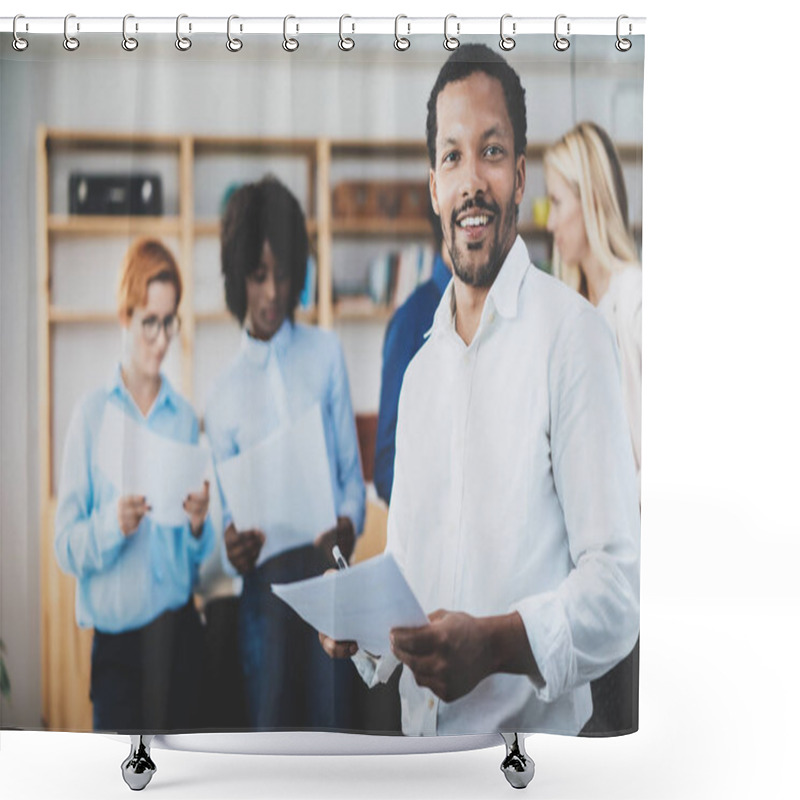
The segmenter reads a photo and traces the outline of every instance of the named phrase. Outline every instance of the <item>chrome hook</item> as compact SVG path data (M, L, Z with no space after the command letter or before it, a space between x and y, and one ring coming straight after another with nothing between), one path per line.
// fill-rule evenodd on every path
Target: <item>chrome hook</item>
M136 38L128 36L127 31L127 21L130 19L135 19L134 15L128 14L123 17L122 30L123 37L121 46L127 51L130 52L134 51L138 46L138 41ZM134 29L138 31L138 24L136 24Z
M516 45L515 39L511 36L506 36L504 32L504 24L506 19L512 18L512 14L505 14L501 17L500 24L500 40L499 47L505 51L511 51ZM516 34L516 23L512 21L512 34Z
M620 24L623 19L630 19L625 15L621 15L617 18L616 27L616 39L615 46L618 51L622 52L626 52L631 49L632 43L630 39L622 38L620 32L621 28ZM631 35L632 31L632 26L630 22L628 24L628 35Z
M570 40L559 35L558 28L559 20L568 18L564 14L560 14L555 17L554 28L555 41L554 42L554 48L560 52L566 51L570 45ZM570 35L570 23L567 21L567 35Z
M296 19L293 15L287 15L284 19L283 32L284 40L282 44L284 50L288 52L293 52L299 48L299 41L295 38L289 37L287 31L288 21ZM296 26L296 30L299 30L299 26Z
M26 50L29 44L28 40L20 36L17 31L17 24L19 19L25 19L25 15L17 14L13 19L12 31L13 35L12 46L18 53ZM26 24L26 31L27 29L27 22Z
M456 14L449 14L445 17L444 26L444 41L443 46L449 51L454 51L459 47L460 43L459 39L457 38L460 33L460 22L456 21L456 36L454 37L450 36L448 32L448 24L450 19L457 19Z
M234 19L239 19L238 15L232 15L228 17L227 24L227 37L226 48L231 52L237 52L242 49L243 45L242 40L232 36L231 28L231 24ZM241 32L241 25L240 30Z
M64 19L64 38L63 45L64 49L70 52L77 50L80 45L80 41L75 37L71 36L68 31L68 24L70 19L76 18L76 14L67 14ZM76 30L79 30L79 25L76 24Z
M176 38L175 45L178 50L184 52L191 48L192 42L190 38L181 35L180 28L181 20L188 18L188 14L179 14L176 19ZM191 23L189 23L189 30L191 33Z
M410 40L407 38L399 36L399 21L402 19L407 19L407 15L398 15L395 19L395 38L394 47L399 51L406 51L410 46ZM410 23L407 23L407 34L410 34Z
M345 14L340 17L339 24L339 41L338 46L343 51L349 51L353 49L355 45L354 39L350 37L345 37L343 34L343 24L345 19L352 19L351 15ZM355 26L353 22L351 25L351 32L355 32Z

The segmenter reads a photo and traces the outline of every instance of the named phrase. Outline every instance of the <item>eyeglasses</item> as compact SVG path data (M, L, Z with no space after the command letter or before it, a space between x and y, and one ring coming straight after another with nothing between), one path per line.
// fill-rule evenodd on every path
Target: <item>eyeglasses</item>
M160 319L156 316L148 316L141 321L142 332L145 340L149 343L156 342L162 327L168 342L180 331L180 319L176 314L172 314Z

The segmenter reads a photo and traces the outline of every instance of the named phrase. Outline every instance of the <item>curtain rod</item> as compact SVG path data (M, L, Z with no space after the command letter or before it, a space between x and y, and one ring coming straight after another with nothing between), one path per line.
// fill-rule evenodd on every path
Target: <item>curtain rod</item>
M288 34L380 34L410 36L420 34L445 35L445 17L359 17L346 15L341 21L338 17L288 17ZM617 35L617 18L558 16L558 35ZM447 26L449 36L457 36L500 33L500 17L461 17L450 15ZM503 25L504 35L554 34L556 17L519 17L505 15ZM70 14L68 22L70 35L90 33L122 33L123 17L83 17ZM263 34L284 35L284 17L243 17L234 17L231 29L236 35ZM182 35L211 34L227 34L229 21L227 17L197 17L181 14L180 27ZM65 34L65 17L19 16L16 29L18 34ZM129 16L126 28L129 33L176 33L176 17L143 17ZM619 31L622 36L645 34L645 17L622 17ZM14 17L1 17L0 32L13 32Z

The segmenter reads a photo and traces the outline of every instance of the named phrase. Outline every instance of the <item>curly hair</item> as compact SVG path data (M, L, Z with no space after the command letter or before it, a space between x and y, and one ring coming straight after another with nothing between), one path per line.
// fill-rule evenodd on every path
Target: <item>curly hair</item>
M295 196L274 176L268 175L258 182L243 185L236 189L228 200L222 221L221 250L222 271L224 279L226 306L242 325L247 313L246 278L260 267L264 242L268 241L277 261L289 267L291 278L289 318L293 318L306 278L309 244L304 214Z
M524 155L526 150L527 120L526 116L525 91L516 72L501 55L482 44L462 44L448 59L442 67L431 91L427 106L427 119L426 123L427 147L431 167L435 168L437 125L436 107L438 96L447 84L465 79L474 73L481 72L498 80L502 86L507 110L512 126L514 137L514 156Z

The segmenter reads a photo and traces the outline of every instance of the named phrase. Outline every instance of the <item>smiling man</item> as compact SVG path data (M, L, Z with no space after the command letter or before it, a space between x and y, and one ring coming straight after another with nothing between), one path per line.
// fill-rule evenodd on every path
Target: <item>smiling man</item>
M517 74L500 55L481 45L462 45L441 69L429 99L427 124L431 195L455 272L436 312L430 336L407 369L400 398L394 480L386 541L431 621L426 627L391 631L392 653L384 655L373 681L385 679L401 661L404 667L400 683L403 733L415 735L521 732L578 733L592 714L589 682L608 671L632 649L638 635L639 521L637 486L621 396L618 359L612 334L595 309L575 292L534 268L516 229L517 211L525 190L526 97ZM332 657L352 654L354 645L322 638L323 646Z

